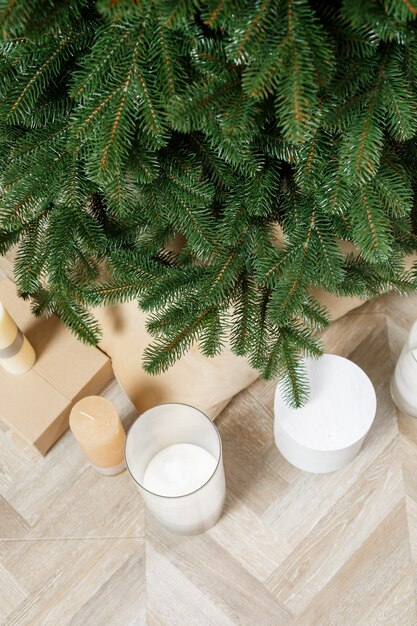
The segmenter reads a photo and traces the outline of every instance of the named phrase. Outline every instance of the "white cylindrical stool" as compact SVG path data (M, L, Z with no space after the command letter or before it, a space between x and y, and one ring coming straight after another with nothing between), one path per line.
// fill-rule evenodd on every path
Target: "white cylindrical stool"
M314 473L327 473L343 468L356 456L372 424L376 410L376 394L371 381L361 368L346 358L330 354L326 354L318 359L304 359L310 386L310 397L305 406L295 409L288 406L284 401L281 388L278 383L275 395L274 412L275 416L274 427L275 443L282 455L292 464L302 470Z

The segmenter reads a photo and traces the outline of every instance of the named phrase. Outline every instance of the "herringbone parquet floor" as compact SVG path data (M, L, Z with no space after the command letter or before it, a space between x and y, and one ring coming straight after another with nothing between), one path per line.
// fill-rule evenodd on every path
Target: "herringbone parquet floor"
M301 626L352 625L417 626L417 421L396 412L389 395L389 382L395 360L408 330L417 315L417 298L403 299L390 295L368 304L333 324L324 335L327 350L350 358L364 368L375 385L379 402L376 420L360 454L350 466L337 473L318 475L306 474L290 466L274 448L272 430L273 383L257 382L234 399L217 421L223 439L228 495L225 512L219 523L204 535L186 538L173 536L162 530L145 512L139 495L126 472L114 478L99 477L88 467L69 432L61 439L44 460L23 449L8 430L0 431L0 618L7 626L20 625L126 626L136 624L179 626L224 626L234 624L253 626ZM120 408L128 425L136 414L114 382L107 394Z

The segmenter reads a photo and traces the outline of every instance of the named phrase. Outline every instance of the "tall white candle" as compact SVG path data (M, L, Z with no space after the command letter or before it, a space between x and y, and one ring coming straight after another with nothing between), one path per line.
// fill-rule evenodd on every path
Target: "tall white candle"
M397 362L391 382L391 394L395 404L402 411L414 417L417 417L417 320L412 327L408 337Z
M162 496L176 497L192 493L204 485L210 478L214 472L217 464L216 459L206 450L200 446L188 443L179 443L164 448L153 457L146 469L142 485L149 491Z
M0 362L4 369L13 374L22 374L29 370L34 364L36 360L36 355L34 349L18 327L15 322L1 302L0 303Z

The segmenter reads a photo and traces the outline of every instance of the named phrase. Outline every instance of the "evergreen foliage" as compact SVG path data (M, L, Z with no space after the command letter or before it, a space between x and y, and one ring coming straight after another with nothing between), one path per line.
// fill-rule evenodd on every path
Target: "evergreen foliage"
M282 376L290 400L298 407L306 398L307 390L299 355L319 355L322 349L315 333L328 323L327 313L310 292L314 285L338 294L371 297L393 289L404 295L416 289L417 268L406 272L403 257L417 249L417 142L417 0L170 0L0 0L0 254L19 244L14 272L21 296L31 298L36 314L56 312L83 341L97 343L101 332L88 310L89 306L135 299L150 313L149 328L156 340L146 351L145 368L153 374L167 369L196 341L208 357L218 353L226 341L267 378ZM185 247L178 253L167 252L166 245L177 232L186 237ZM360 255L344 257L338 246L341 239L355 244Z

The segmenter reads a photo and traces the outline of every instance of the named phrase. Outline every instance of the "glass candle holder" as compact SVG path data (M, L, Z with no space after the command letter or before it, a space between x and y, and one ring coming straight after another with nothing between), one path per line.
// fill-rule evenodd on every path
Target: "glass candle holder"
M220 517L223 507L226 493L221 440L217 428L206 415L199 410L184 404L170 403L151 408L140 416L129 430L126 441L125 454L126 466L140 491L148 508L159 522L173 533L185 535L199 534L214 525Z

